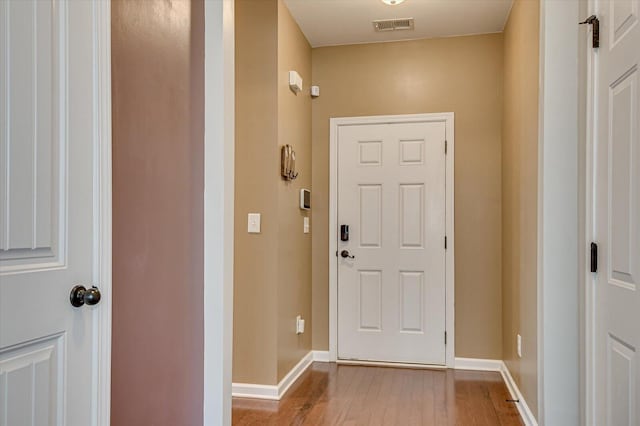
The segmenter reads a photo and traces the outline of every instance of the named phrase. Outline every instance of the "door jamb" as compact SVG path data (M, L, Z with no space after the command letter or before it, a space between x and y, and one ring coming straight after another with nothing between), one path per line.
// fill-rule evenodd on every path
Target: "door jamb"
M580 53L581 65L586 67L586 75L580 83L580 90L584 92L585 109L584 124L585 139L584 164L584 203L583 207L584 221L584 226L581 232L585 234L582 243L585 248L591 241L597 241L595 214L596 186L595 177L595 123L597 104L596 78L597 74L597 56L590 44L592 28L588 29L583 36L588 40ZM581 414L585 425L594 425L596 421L596 401L595 397L596 363L596 327L595 322L596 314L595 305L596 301L597 275L590 272L590 252L585 249L582 254L581 269L583 273L580 281L585 285L582 292L583 316L583 339L581 343L584 355L582 373L583 398ZM587 16L597 13L594 0L589 0L587 4Z
M205 95L204 181L204 339L203 425L230 425L232 418L233 294L234 245L234 134L235 130L234 105L235 76L234 69L234 0L205 1L204 7L205 33Z
M579 193L584 182L584 171L579 152L584 143L579 133L581 100L579 75L581 50L579 46L581 37L575 23L582 20L581 6L585 3L576 1L558 2L540 1L540 35L539 56L540 60L538 162L537 315L537 421L541 424L580 424L584 411L584 381L584 363L580 353L584 346L583 322L584 302L581 286L583 279L584 250L579 241L586 237L583 219L584 197Z
M92 399L95 403L92 414L95 424L99 426L110 426L111 370L112 295L112 153L111 86L111 13L110 2L94 2L94 100L95 106L93 114L95 126L94 135L94 212L94 281L100 288L102 300L95 312L93 328L94 341L93 345L97 353L97 366L93 382L94 386Z
M329 361L337 362L337 334L338 330L337 293L337 275L338 271L336 257L338 235L337 212L337 196L338 192L337 171L337 158L338 130L340 126L371 124L425 122L445 121L446 129L446 139L448 144L446 159L446 199L445 203L446 215L446 233L448 241L448 246L445 253L446 299L446 309L445 327L448 337L446 347L446 367L454 369L455 361L455 305L454 301L455 291L455 267L454 256L455 250L454 221L454 112L435 113L400 115L353 117L330 118L330 139L329 234Z

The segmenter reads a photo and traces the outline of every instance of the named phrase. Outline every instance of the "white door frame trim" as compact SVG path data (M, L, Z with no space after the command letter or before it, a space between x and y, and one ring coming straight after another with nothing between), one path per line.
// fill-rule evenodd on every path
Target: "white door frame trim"
M445 258L446 292L446 316L445 323L448 336L446 347L446 367L455 368L455 306L454 301L455 291L455 268L454 255L455 251L454 220L454 112L442 113L353 117L330 118L330 168L329 221L329 360L334 362L338 361L337 354L338 321L337 302L338 269L336 259L337 243L337 203L338 187L337 176L338 130L340 126L371 124L426 122L445 122L448 147L446 159L446 199L445 203L446 213L446 231L448 242Z
M580 328L582 304L579 298L581 280L579 276L583 250L579 243L583 231L578 224L581 209L578 194L580 185L579 152L581 142L579 132L579 47L579 30L575 23L581 20L580 6L582 2L572 1L540 1L540 54L538 172L537 300L537 386L538 400L537 419L539 424L553 424L574 425L580 424L581 386L580 355L581 343Z
M205 25L205 124L204 147L204 363L203 425L231 425L233 318L234 209L234 111L235 75L234 54L234 0L204 1Z
M94 123L94 252L94 281L100 289L102 296L101 302L97 307L93 325L94 346L97 350L97 364L93 379L94 387L91 400L96 404L92 409L93 422L98 426L110 426L111 368L112 297L112 124L111 109L112 105L111 92L111 13L110 2L94 2L94 89L95 108L93 113Z
M596 377L595 365L596 351L596 329L595 322L596 314L595 309L597 276L590 272L590 251L586 249L587 245L596 240L595 225L595 202L596 198L595 175L595 151L594 127L595 111L597 104L595 85L597 55L590 43L592 30L590 26L583 36L587 39L585 46L586 51L580 52L586 59L582 65L586 65L586 81L580 81L581 85L580 90L584 91L586 104L584 121L585 125L584 180L584 227L581 231L584 235L585 248L581 265L583 272L581 281L584 285L582 305L584 306L583 321L584 332L582 344L584 353L582 377L584 389L581 414L585 425L595 425L596 417L595 381ZM588 16L596 13L594 1L588 0Z

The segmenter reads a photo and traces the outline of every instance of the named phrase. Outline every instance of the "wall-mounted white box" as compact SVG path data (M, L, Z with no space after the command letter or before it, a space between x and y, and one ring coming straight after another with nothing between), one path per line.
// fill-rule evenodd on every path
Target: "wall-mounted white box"
M295 71L289 71L289 88L296 93L302 91L303 83L302 77Z

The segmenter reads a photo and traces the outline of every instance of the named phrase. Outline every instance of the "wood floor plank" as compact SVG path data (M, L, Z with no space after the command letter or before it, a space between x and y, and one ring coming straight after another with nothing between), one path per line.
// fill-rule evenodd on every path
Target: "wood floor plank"
M234 425L339 425L343 426L376 425L432 425L491 426L495 425L514 426L523 424L514 403L506 402L510 395L499 373L455 370L441 370L407 369L314 363L306 373L294 384L281 401L268 401L234 398L232 420Z

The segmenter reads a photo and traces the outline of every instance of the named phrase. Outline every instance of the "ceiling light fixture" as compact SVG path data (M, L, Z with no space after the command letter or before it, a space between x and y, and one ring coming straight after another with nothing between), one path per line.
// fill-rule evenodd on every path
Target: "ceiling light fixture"
M382 0L382 2L388 5L394 6L404 2L406 0Z

